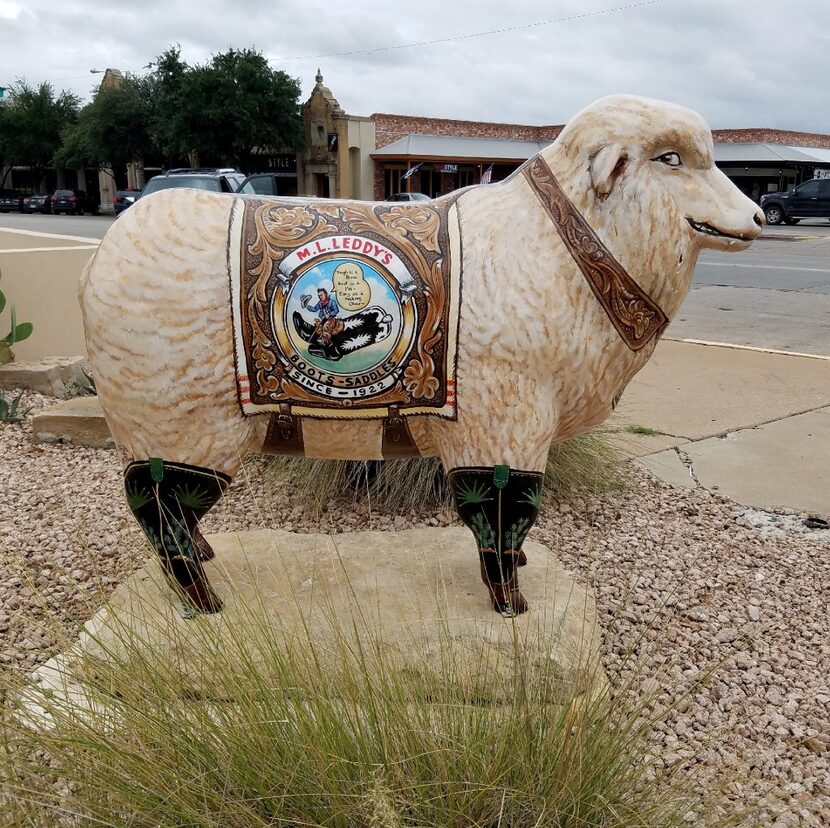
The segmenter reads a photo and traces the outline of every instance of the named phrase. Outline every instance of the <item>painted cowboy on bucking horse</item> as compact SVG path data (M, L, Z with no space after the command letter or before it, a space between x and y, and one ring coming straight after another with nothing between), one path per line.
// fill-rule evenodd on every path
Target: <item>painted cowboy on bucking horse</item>
M324 351L329 347L332 337L344 331L344 321L337 318L340 308L334 294L329 294L327 290L321 287L317 289L318 302L313 305L309 304L312 297L308 295L304 295L301 300L302 307L307 311L318 314L315 323L315 335L322 343Z

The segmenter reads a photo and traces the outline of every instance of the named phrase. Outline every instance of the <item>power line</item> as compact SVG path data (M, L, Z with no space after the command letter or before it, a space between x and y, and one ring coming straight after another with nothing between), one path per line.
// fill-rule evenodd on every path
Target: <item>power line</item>
M268 62L282 62L296 60L315 60L321 58L348 56L372 54L380 52L440 44L517 31L567 22L630 10L666 2L666 0L642 0L644 1L622 6L609 8L543 21L474 33L463 34L431 40L386 46L369 49L311 55L293 56L281 58L270 58Z

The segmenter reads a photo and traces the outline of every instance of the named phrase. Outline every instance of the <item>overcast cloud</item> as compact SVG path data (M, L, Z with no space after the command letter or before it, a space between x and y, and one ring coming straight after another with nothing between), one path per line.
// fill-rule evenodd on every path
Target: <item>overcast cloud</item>
M304 99L312 89L318 64L328 85L348 113L362 115L380 112L538 124L561 124L594 99L610 93L626 92L671 100L699 110L714 127L772 127L830 133L830 0L670 0L521 30L430 45L343 56L305 57L379 48L522 25L631 5L637 0L481 0L454 3L443 0L415 0L410 4L383 0L271 0L141 0L0 0L0 85L7 86L20 76L34 82L46 80L88 99L97 80L88 70L114 67L136 73L171 44L180 43L184 59L195 64L228 47L254 46L302 84Z

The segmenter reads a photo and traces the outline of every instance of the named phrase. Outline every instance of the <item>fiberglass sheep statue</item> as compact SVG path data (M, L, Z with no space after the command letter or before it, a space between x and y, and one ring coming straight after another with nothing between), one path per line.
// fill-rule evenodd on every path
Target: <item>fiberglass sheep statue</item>
M173 189L142 198L111 227L83 276L80 291L89 354L100 401L115 442L131 460L124 471L128 503L190 611L214 612L222 607L201 566L212 554L197 522L219 499L250 452L351 459L438 455L448 476L459 514L477 539L482 579L495 609L508 616L528 609L517 582L523 540L537 517L549 445L588 430L605 419L628 381L645 363L687 293L700 249L743 250L761 233L762 212L714 167L712 135L701 116L671 103L615 95L598 101L574 117L555 141L500 184L468 187L430 202L390 203L249 197Z

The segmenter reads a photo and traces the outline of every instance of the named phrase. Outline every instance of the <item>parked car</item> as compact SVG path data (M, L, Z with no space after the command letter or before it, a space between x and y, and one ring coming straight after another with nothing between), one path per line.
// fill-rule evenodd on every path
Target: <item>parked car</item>
M22 212L24 195L17 191L9 190L0 190L0 212Z
M167 171L150 179L145 185L138 197L142 197L164 189L185 187L217 192L233 193L238 191L245 178L243 174L232 168L202 169L180 168Z
M767 194L761 197L760 204L764 212L767 224L776 225L783 223L796 225L802 218L830 218L830 179L811 179L795 187L792 191Z
M51 198L51 207L54 214L63 213L81 215L86 211L93 215L97 215L99 206L97 200L92 197L82 190L76 189L57 189Z
M281 184L281 179L271 173L254 173L245 178L238 190L240 193L272 196L285 195L289 193L281 192L281 188L285 187L285 183Z
M52 209L52 205L51 196L47 194L42 194L38 195L31 195L23 199L23 212L29 214L36 212L46 214L51 213Z
M116 216L120 215L124 211L130 207L140 195L141 190L118 190L113 198L113 209Z
M431 201L432 199L425 194L418 192L401 192L393 195L386 199L388 201L411 202L418 201Z

